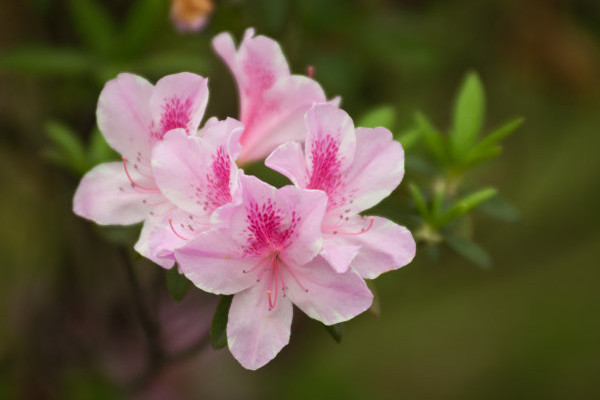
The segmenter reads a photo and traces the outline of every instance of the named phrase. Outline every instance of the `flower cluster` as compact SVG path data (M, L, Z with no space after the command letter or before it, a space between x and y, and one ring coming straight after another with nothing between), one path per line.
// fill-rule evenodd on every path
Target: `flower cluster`
M370 308L373 296L364 281L408 264L415 255L415 242L408 230L386 219L359 214L380 202L398 186L404 174L403 149L386 128L355 128L352 119L338 105L338 100L328 101L320 85L309 77L292 74L277 42L257 35L249 28L237 50L230 34L221 34L213 39L213 46L231 70L239 88L240 119L208 119L199 130L208 99L207 79L187 72L164 77L154 86L139 76L123 74L108 82L100 95L97 112L98 126L109 144L122 155L122 161L98 165L84 176L74 196L74 213L100 224L144 224L135 250L165 268L172 268L177 263L180 272L201 289L216 294L234 294L227 325L228 346L236 359L247 369L256 369L268 363L289 341L293 304L309 316L329 326L348 320ZM289 178L293 184L278 189L246 173L238 166L266 158L265 165Z

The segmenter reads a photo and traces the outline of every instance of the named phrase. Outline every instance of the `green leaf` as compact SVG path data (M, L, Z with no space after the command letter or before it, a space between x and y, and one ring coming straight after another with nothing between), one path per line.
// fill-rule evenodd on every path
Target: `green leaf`
M123 55L131 57L140 52L144 45L151 42L151 38L159 32L160 25L167 21L169 2L162 0L137 0L131 9L124 29L122 33L120 44L120 49Z
M225 347L227 344L226 325L227 326L229 307L230 308L233 297L233 295L222 295L220 299L214 314L210 331L210 341L213 348L218 349Z
M106 55L110 54L115 47L116 31L111 15L107 13L106 9L96 0L70 0L69 5L72 22L75 28L85 44L92 50L99 54Z
M453 117L453 126L450 135L450 139L456 160L461 160L473 145L483 125L485 110L485 97L484 90L478 75L474 72L469 72L464 79L458 92L455 102Z
M434 157L438 161L442 164L445 164L447 160L446 154L447 154L445 139L433 126L422 113L416 113L415 120L420 133L424 139L427 146Z
M411 182L409 184L409 189L420 215L424 220L428 220L430 215L427 207L425 198L418 186L415 183Z
M432 209L431 213L434 217L439 215L441 209L444 202L445 197L446 185L444 181L441 180L436 182L434 186L434 192L432 204Z
M472 151L463 161L465 167L471 167L480 164L498 156L502 153L502 147L498 145L494 146L483 149L476 153Z
M163 75L181 71L188 71L192 72L203 73L208 70L208 65L206 57L198 54L194 54L178 51L167 51L154 54L148 57L143 59L140 63L136 65L136 69L142 73L149 75L163 76Z
M454 204L451 208L447 210L435 220L435 227L439 228L442 227L451 221L465 214L482 203L488 200L497 194L496 188L485 188L462 198Z
M0 56L0 69L12 70L22 73L26 73L44 76L54 76L59 75L72 77L75 75L85 74L91 70L92 62L89 56L76 50L64 49L58 49L39 47L22 47L3 52Z
M445 237L446 243L456 252L476 265L485 269L490 269L492 266L492 261L489 255L482 247L471 241L465 238L451 235Z
M483 203L478 209L480 211L488 215L501 220L509 222L515 222L520 220L521 216L519 210L500 196L496 196L491 199Z
M511 120L492 132L483 139L474 147L472 151L476 152L492 147L496 145L503 139L512 133L524 122L524 118L518 117Z
M343 323L337 323L339 324L329 325L323 325L327 331L331 336L337 343L341 343L341 342L343 338L343 333L344 327Z
M108 144L99 130L100 129L95 128L92 132L88 149L88 153L90 168L98 164L109 161L118 159L118 155Z
M179 273L177 267L174 267L166 272L166 281L167 289L171 297L177 302L179 302L184 299L189 290L191 286L191 282L183 275Z
M46 134L52 143L52 148L45 154L48 158L57 164L62 166L77 174L84 174L87 170L87 162L85 150L77 134L67 126L59 122L51 121L45 125Z
M372 128L379 127L386 127L392 131L396 120L396 115L395 111L392 106L387 105L383 105L378 107L374 108L369 111L359 119L357 126L362 127Z
M397 139L401 144L405 152L411 149L417 144L419 139L421 135L420 129L414 128L399 134Z

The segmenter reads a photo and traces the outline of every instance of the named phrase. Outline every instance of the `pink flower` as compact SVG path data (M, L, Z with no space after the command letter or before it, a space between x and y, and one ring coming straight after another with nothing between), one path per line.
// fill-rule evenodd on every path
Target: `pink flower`
M351 119L345 112L330 104L322 104L313 106L306 114L306 130L307 134L304 151L298 142L290 142L280 146L265 161L266 165L288 177L297 187L323 190L328 196L327 210L323 222L324 245L321 254L337 272L344 273L350 267L364 278L372 279L384 272L401 267L409 263L415 255L415 242L407 229L381 217L359 217L359 213L374 206L391 193L399 185L404 173L404 156L401 144L393 139L391 132L384 128L355 128Z
M240 119L245 128L241 140L243 149L238 162L243 163L251 162L265 157L278 145L292 140L303 141L305 134L303 123L303 116L313 103L321 103L326 101L325 94L317 82L307 77L299 75L291 75L287 62L278 43L264 36L254 36L254 29L247 29L238 50L236 50L232 36L228 33L223 33L213 38L213 48L221 56L232 72L238 87L240 102Z
M165 225L165 217L179 224L186 220L184 227L199 230L205 221L190 221L190 216L205 215L215 208L212 202L205 211L202 206L193 209L182 200L184 196L177 190L186 185L201 188L199 195L210 197L213 191L223 191L227 183L234 192L237 169L231 159L240 152L236 146L243 127L235 120L220 121L210 120L202 132L203 138L194 138L206 107L208 96L207 79L187 72L164 77L154 86L142 78L131 74L122 74L108 82L100 95L97 112L98 126L109 144L123 156L123 162L112 162L99 165L84 176L74 196L73 209L76 214L102 225L112 224L127 225L145 221L140 239L136 245L136 250L166 268L173 266L173 257L168 257L168 250L182 239L177 237L169 222ZM221 169L208 170L205 175L191 177L188 173L185 184L175 180L169 183L169 172L163 167L170 162L174 169L181 168L174 173L185 174L182 167L193 165L209 166L216 152L222 151L227 143L224 157L230 161L230 175L223 174ZM188 150L165 163L163 155L171 149L184 147ZM193 158L193 150L200 159L185 165L181 160ZM152 150L156 150L156 166L151 165ZM208 179L215 181L214 188L204 183ZM215 198L221 202L228 200L227 195Z
M294 304L308 315L328 325L345 321L368 309L372 301L372 296L363 279L352 271L336 274L318 254L321 249L321 224L327 202L325 194L320 191L306 190L291 186L276 189L254 177L241 175L242 203L223 206L213 214L213 229L198 235L176 251L176 258L183 273L199 288L217 294L235 294L230 308L227 332L229 347L233 355L247 369L257 369L270 361L288 342Z

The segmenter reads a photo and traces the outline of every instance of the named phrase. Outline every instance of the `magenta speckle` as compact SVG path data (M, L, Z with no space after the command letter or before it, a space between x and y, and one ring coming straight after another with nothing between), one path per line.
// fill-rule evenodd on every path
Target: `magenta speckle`
M160 122L160 126L158 127L158 131L154 130L153 134L158 140L162 139L167 132L173 129L182 128L188 131L188 125L191 119L192 109L192 100L189 98L183 100L177 97L171 97L173 98L166 99L162 106L162 110Z
M271 199L260 205L252 201L246 209L247 213L246 220L248 225L246 229L247 241L247 245L244 249L244 255L251 257L258 257L272 252L276 252L286 248L295 237L297 226L300 219L294 211L288 216L281 210L275 207Z
M341 164L341 160L338 155L339 151L340 143L330 135L319 136L312 144L309 155L312 162L312 172L307 189L316 189L325 191L331 199L342 182Z
M231 162L226 151L225 146L220 146L212 157L210 171L206 176L207 182L207 187L206 200L209 204L214 209L224 204L231 202L230 183Z

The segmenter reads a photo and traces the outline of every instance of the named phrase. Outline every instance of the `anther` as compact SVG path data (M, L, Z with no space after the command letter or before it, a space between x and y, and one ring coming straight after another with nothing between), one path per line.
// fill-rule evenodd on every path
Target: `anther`
M314 75L314 66L310 65L306 67L306 75L310 78L312 79Z

